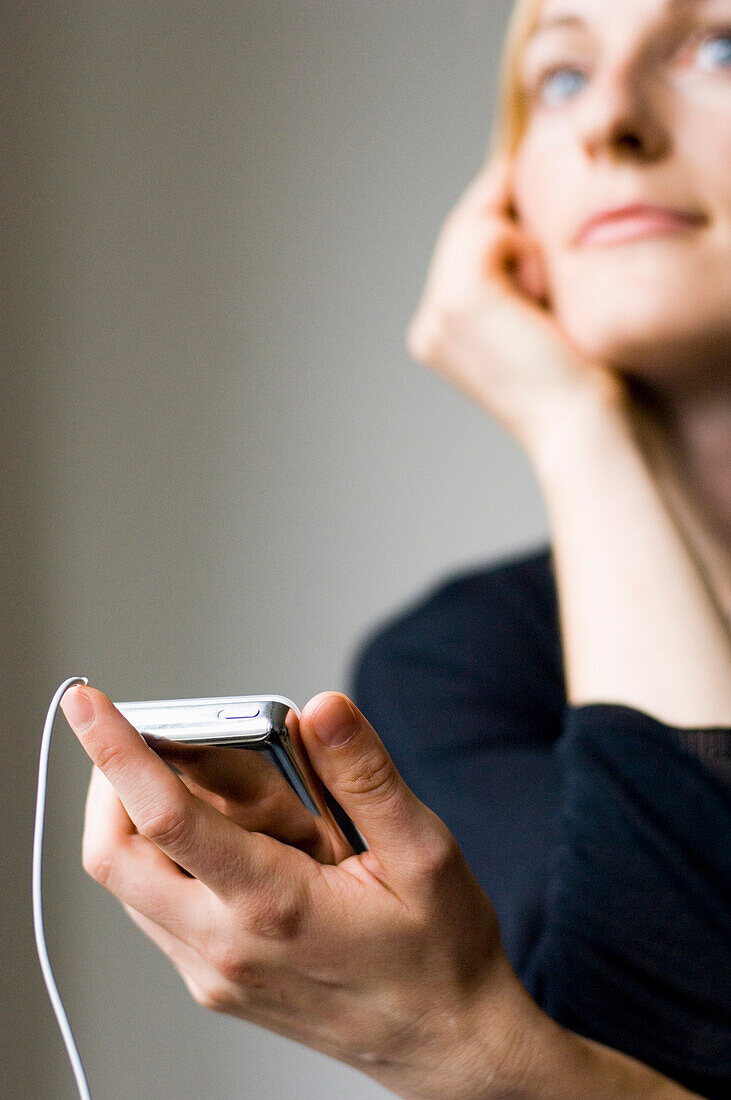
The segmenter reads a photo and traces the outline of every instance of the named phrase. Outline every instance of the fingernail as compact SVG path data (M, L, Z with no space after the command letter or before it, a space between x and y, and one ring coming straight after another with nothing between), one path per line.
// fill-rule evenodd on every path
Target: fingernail
M81 732L91 725L94 719L94 709L90 697L82 690L77 688L65 693L61 701L61 707L66 718L73 729Z
M355 733L358 727L358 718L354 710L346 698L342 696L335 696L322 701L316 709L311 719L315 734L322 743L330 747L338 747L347 743Z

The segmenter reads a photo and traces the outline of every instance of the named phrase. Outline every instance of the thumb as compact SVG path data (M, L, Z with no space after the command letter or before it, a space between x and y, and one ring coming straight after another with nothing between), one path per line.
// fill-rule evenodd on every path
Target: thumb
M361 832L367 843L386 868L397 870L418 861L419 853L430 847L433 831L447 828L420 801L403 780L374 729L344 694L328 691L314 697L304 708L300 721L300 732L312 765L324 783Z

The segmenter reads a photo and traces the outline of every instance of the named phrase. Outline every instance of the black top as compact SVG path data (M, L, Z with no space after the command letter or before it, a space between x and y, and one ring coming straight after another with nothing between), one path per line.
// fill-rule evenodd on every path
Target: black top
M507 954L524 984L544 1010L562 1025L636 1057L706 1097L727 1098L731 1084L731 829L731 801L722 766L728 758L731 730L679 731L634 708L604 703L573 707L566 701L556 589L549 548L449 580L369 638L358 655L353 680L353 698L378 731L410 787L448 824L497 911Z

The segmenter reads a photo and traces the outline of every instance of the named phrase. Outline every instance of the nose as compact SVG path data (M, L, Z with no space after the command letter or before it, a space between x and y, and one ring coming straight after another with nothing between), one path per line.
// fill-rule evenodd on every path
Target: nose
M653 90L628 66L607 74L602 81L596 83L584 102L584 112L581 122L581 141L587 155L592 159L605 157L614 161L631 160L639 162L650 162L660 159L668 153L670 143L669 135L654 101Z

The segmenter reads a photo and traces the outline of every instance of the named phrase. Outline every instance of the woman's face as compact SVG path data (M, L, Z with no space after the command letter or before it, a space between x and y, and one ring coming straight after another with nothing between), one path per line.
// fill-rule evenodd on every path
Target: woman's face
M649 380L700 381L728 370L731 335L731 0L543 0L538 26L521 54L520 77L529 98L528 121L515 162L515 195L519 220L542 248L549 299L562 329L584 353Z

